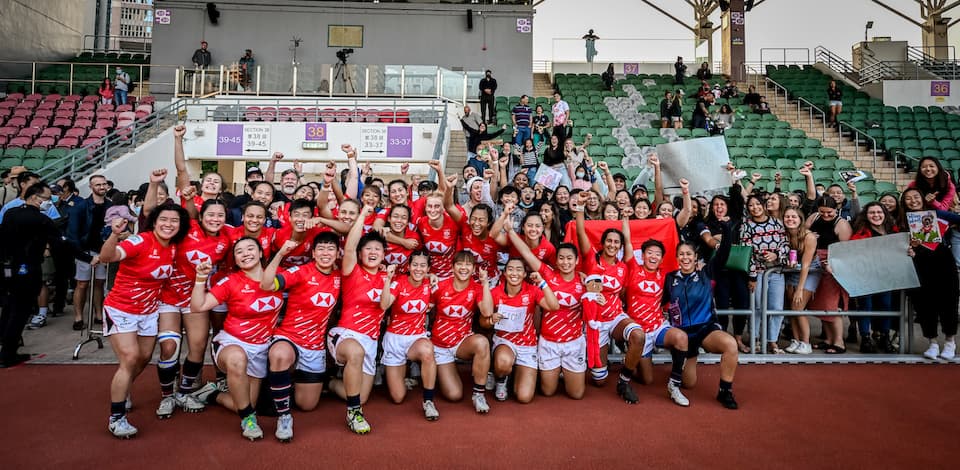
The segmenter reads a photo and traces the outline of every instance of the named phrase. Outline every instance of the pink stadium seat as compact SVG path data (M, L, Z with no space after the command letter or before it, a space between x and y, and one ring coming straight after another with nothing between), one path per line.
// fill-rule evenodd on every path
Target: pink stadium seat
M2 101L0 101L0 108L15 108L18 103L18 101L9 99L10 98L7 98Z
M35 93L28 95L23 99L26 101L34 101L38 102L42 100L43 99L43 95L38 93Z
M9 139L7 136L0 135L0 148L5 147Z
M102 119L98 119L95 124L96 129L97 128L108 129L114 128L114 121L112 120Z
M74 137L79 139L85 137L87 133L87 130L83 128L69 128L63 136L70 137Z
M43 101L38 104L37 109L38 110L45 110L54 109L57 105L58 104L54 101Z
M11 116L13 112L13 108L0 108L0 118L6 118Z
M155 104L156 98L152 96L145 96L147 97L143 97L140 101L141 104L146 104L151 105Z
M7 121L6 126L21 128L26 126L27 122L25 118L21 117L12 117Z
M51 109L39 109L34 113L34 118L44 118L49 119L53 117L54 113L55 112Z
M55 127L47 127L41 132L41 136L46 136L60 138L63 132L61 128Z
M91 111L91 112L95 110L95 106L93 103L85 102L81 102L78 107L78 111Z
M259 114L260 119L264 121L273 121L277 119L277 109L273 107L262 107Z
M115 107L113 104L111 104L99 103L96 108L98 112L104 111L108 111L113 112Z
M393 110L389 109L385 109L385 110L378 112L379 122L384 123L391 123L395 122L395 115Z
M55 117L53 121L52 126L56 127L65 128L71 127L73 124L73 119L69 117Z
M133 111L133 106L129 104L123 104L125 105L120 105L116 107L115 111L118 113Z
M397 119L396 122L401 123L408 123L410 122L409 117L409 112L408 110L398 109L396 112Z
M30 137L17 136L10 140L7 145L7 148L29 148L34 140Z
M135 111L138 112L144 112L147 114L152 114L153 110L153 106L149 104L141 104L137 106L136 105Z
M72 102L74 103L79 102L82 100L82 96L74 94L72 95L68 95L63 98L63 102Z
M77 108L77 102L67 101L63 101L65 102L60 103L56 109L59 110L76 110Z
M92 111L84 111L82 110L77 112L76 117L78 119L89 119L91 120L95 118L95 113Z
M300 107L296 107L290 110L290 121L300 122L306 120L306 112L305 108Z
M17 105L17 109L24 109L31 110L31 111L37 107L38 103L38 101L28 100L24 100Z
M82 147L90 147L90 152L88 152L88 157L92 155L99 147L101 143L101 138L85 138L80 145Z
M51 102L55 103L61 100L62 96L56 93L52 93L47 95L44 97L44 102Z
M277 121L285 122L290 120L290 116L291 110L289 107L279 107L277 114Z
M0 128L0 136L5 136L3 137L11 138L16 135L19 130L18 128L14 127L4 127Z
M149 116L150 114L144 111L136 111L135 113L136 119L142 122L146 120Z
M106 111L98 110L96 114L96 120L110 120L112 121L116 119L116 113L110 111Z
M40 135L42 131L40 128L32 127L24 127L18 132L17 137L26 137L35 138Z
M246 120L251 121L255 121L259 119L260 108L255 106L248 106L245 111L244 116Z
M13 117L18 117L29 118L33 116L33 110L30 109L18 108L14 111Z
M50 122L48 118L34 118L29 122L29 127L32 128L44 129L48 127Z
M78 127L88 129L94 126L93 120L89 119L82 119L78 117L78 118L73 124L74 127Z
M82 98L82 102L85 103L89 103L93 104L98 102L100 98L98 96L94 95L87 95Z
M379 121L379 113L375 110L366 110L364 114L364 121L368 123L374 123Z
M43 148L48 149L54 146L56 141L54 137L46 137L40 136L42 137L37 138L35 142L33 143L33 147L39 147Z
M74 116L74 111L69 109L57 109L54 114L54 118L63 118L72 119Z
M99 128L95 128L97 129L92 129L89 133L88 138L104 138L108 135L108 131L105 129Z
M117 117L117 121L124 120L133 121L137 119L136 115L137 114L131 111L125 111L123 112L118 112Z
M59 148L74 148L78 146L79 142L77 138L73 137L63 137L57 142L56 147Z
M7 95L7 100L19 101L24 99L24 95L21 93L12 93Z

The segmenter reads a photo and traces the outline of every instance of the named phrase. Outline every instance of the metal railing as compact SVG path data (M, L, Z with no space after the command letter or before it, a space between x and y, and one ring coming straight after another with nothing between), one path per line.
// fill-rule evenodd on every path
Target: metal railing
M184 99L189 103L184 106L188 119L204 119L212 121L236 121L253 120L268 121L345 122L337 119L349 118L351 122L362 122L371 111L393 111L392 116L397 116L396 111L407 111L411 123L438 123L446 109L446 100L434 98L425 100L413 98L401 101L395 98L382 99L303 97L294 98L264 97L245 97L233 95L222 95L208 101L200 102L196 100ZM256 113L255 117L247 113Z
M866 60L864 60L864 66L860 69L858 83L860 86L885 80L919 80L924 79L937 78L935 74L923 67L920 63L911 61L870 61L869 65Z
M99 87L105 77L113 80L115 75L114 71L117 66L123 68L124 72L131 76L131 83L133 90L130 94L139 98L149 94L173 94L176 83L151 81L148 77L163 69L176 70L182 66L174 65L135 64L111 62L91 63L69 62L33 62L0 60L0 65L12 71L5 76L0 76L0 84L8 90L19 83L25 86L28 93L48 92L60 87L66 86L66 94L82 94L90 88ZM66 72L55 72L59 74L67 73L66 78L39 78L44 69L53 66L66 66ZM82 77L99 72L102 67L103 73L95 79L82 79ZM92 72L95 67L97 72Z
M838 121L838 131L840 138L838 142L838 150L842 151L843 145L843 129L846 128L850 130L852 134L851 137L855 147L854 149L855 159L859 159L859 149L861 136L872 143L871 147L872 159L872 173L876 173L877 167L877 151L878 147L877 140L873 137L867 134L867 132L845 121ZM896 175L894 183L896 184Z
M814 50L815 61L823 63L831 69L843 74L855 74L858 72L852 63L822 46L817 46Z
M908 60L916 63L932 74L942 79L956 79L960 74L960 67L958 67L958 62L954 59L945 60L934 57L926 53L923 48L919 48L911 45L908 49ZM952 50L952 46L949 46Z
M449 115L449 108L445 106L441 117L438 132L437 141L434 148L432 159L440 161L446 168L446 162L443 157L447 154L446 150L449 139L450 127L448 123ZM437 174L435 170L431 168L429 172L429 179L432 180L443 176Z
M176 96L195 98L214 95L241 95L254 96L275 95L308 96L398 97L403 98L414 97L441 98L460 103L464 103L476 94L483 71L452 71L438 66L332 64L258 65L246 73L242 72L236 63L199 69L179 67L176 73Z
M80 49L84 51L109 52L143 52L150 53L152 44L152 38L143 38L115 35L88 35L82 36Z
M760 65L762 69L766 65L792 65L796 64L801 65L811 64L811 56L809 48L760 48ZM780 56L780 60L774 60L777 58L770 58L770 56L775 56L778 52ZM788 53L795 54L795 58L788 59Z

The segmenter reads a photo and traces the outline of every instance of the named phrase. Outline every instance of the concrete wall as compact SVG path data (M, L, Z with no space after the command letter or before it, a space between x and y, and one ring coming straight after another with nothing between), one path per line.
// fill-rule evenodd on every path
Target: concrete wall
M960 106L960 81L949 81L948 96L933 96L931 80L885 80L883 84L883 100L885 105L892 106L913 106L917 105L926 106ZM945 88L941 85L937 89L944 92ZM935 81L943 84L946 81Z
M142 183L147 182L151 171L158 168L168 168L166 183L172 191L175 186L176 172L173 159L173 132L171 128L166 130L152 140L140 145L137 151L128 154L109 164L107 168L99 172L115 183L115 187L124 191L138 188ZM77 183L82 195L86 197L90 192L85 180ZM200 161L187 162L193 165L191 174L199 176Z
M94 29L96 0L5 0L0 3L0 43L9 47L0 47L0 60L19 61L60 61L76 56L81 47L83 34L93 34ZM0 64L0 76L12 76L30 72L30 65L19 66L7 64Z
M228 64L239 59L245 48L253 49L258 65L289 65L292 59L290 38L296 36L304 40L298 51L298 60L302 65L335 63L337 47L327 47L327 25L364 25L363 49L357 48L349 61L358 64L437 65L453 70L474 70L493 69L500 86L498 94L515 95L532 92L532 33L516 33L516 19L529 17L533 14L529 6L511 5L468 5L314 2L298 0L273 0L267 5L254 0L216 1L221 16L216 27L208 22L205 3L180 0L156 1L156 8L171 9L171 25L154 25L152 63L164 65L176 64L190 66L192 54L202 40L208 41L214 64ZM473 31L466 31L466 8L473 9ZM152 78L162 81L173 81L158 70Z

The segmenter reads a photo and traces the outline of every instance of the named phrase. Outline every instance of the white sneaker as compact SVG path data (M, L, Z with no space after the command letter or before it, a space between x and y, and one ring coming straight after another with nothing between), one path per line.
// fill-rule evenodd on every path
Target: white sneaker
M256 414L251 414L241 420L242 436L252 441L263 438L263 432L258 423L256 418Z
M485 414L489 412L490 408L485 398L485 394L476 393L472 393L472 401L476 412L480 414Z
M492 372L488 372L487 377L487 379L485 385L485 390L488 391L493 391L496 383L495 378Z
M176 399L172 396L163 397L156 411L156 414L159 419L167 419L171 417L177 405Z
M929 346L927 350L923 354L924 357L931 360L936 360L940 354L940 350L939 345L936 341L931 341Z
M204 403L191 394L176 393L174 398L183 411L191 413L197 413L203 411L205 407Z
M494 396L496 400L501 402L506 400L508 396L508 390L506 381L502 382L495 382L495 389Z
M28 325L28 329L36 329L44 327L47 323L47 319L46 315L38 314L32 316Z
M219 382L207 382L204 386L198 389L190 394L195 400L202 404L206 404L209 396L215 392L222 391L219 387Z
M275 433L276 439L281 442L290 442L293 438L293 421L292 414L286 413L287 414L280 415L277 421L277 427Z
M425 418L429 421L435 421L439 419L439 413L433 401L431 400L425 400L422 405L424 412Z
M358 408L353 410L347 410L347 423L350 430L357 434L368 434L371 430L371 426L365 419L362 410Z
M795 354L806 355L812 354L813 350L810 343L804 342L799 342L799 346L795 349Z
M128 439L133 437L138 433L138 429L130 424L125 416L115 420L111 419L109 422L108 427L109 432L119 439Z
M953 360L956 356L956 342L945 342L943 348L942 352L940 353L940 357L947 360Z
M796 353L797 349L800 345L799 341L795 339L791 339L789 345L785 348L784 349L785 352L793 354Z
M684 396L679 387L676 386L672 381L668 381L667 388L669 395L673 402L680 406L687 407L690 403L688 399Z

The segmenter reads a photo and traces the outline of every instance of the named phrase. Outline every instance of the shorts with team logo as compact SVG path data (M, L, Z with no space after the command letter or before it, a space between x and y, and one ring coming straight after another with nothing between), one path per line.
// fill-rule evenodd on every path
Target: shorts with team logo
M246 372L248 376L256 378L263 378L267 376L269 342L261 344L256 344L243 341L231 335L225 331L220 331L213 339L211 343L214 360L219 365L218 356L227 346L237 346L244 350L247 359Z
M652 355L654 348L664 348L664 343L665 335L672 327L668 324L664 322L651 331L645 333L645 340L642 355L642 357L647 358L652 357Z
M585 347L586 349L586 340L584 336L580 337L569 342L559 343L540 338L537 346L539 365L539 370L553 370L561 367L566 371L581 373L586 371L587 367Z
M155 337L158 333L158 313L154 312L149 314L133 314L121 311L115 308L108 306L104 306L103 331L104 336L121 333L137 333L138 336L150 337L151 336Z
M493 348L495 351L497 347L502 345L510 348L515 356L515 365L523 366L533 369L538 369L537 346L519 346L508 340L506 340L498 336L495 336L493 342Z
M389 332L386 332L383 337L383 354L381 358L381 364L385 366L402 366L406 365L407 359L407 353L414 343L420 339L428 338L426 334L414 335L401 335Z
M327 344L331 355L339 366L344 366L337 358L337 347L344 339L352 339L358 342L364 350L364 360L362 370L364 374L372 376L376 374L377 341L367 335L342 327L336 327L330 330L327 340Z
M299 371L321 374L326 373L326 349L310 349L302 347L292 340L284 336L276 335L271 342L271 346L282 341L290 344L294 350L297 358L295 365L295 369Z
M454 346L447 348L441 347L434 344L434 349L435 361L438 365L454 363L456 360L456 355L457 351L464 341L472 335L467 335Z
M192 312L189 306L181 307L161 302L157 312L161 314L170 313L174 313L187 314Z
M99 263L93 268L90 263L78 260L75 260L75 280L80 281L91 281L91 275L93 275L96 280L106 280L107 276L108 267L106 263ZM86 252L93 257L99 254L99 253L91 251Z

